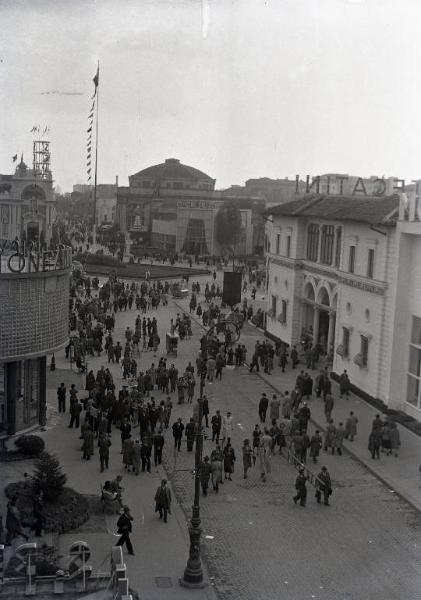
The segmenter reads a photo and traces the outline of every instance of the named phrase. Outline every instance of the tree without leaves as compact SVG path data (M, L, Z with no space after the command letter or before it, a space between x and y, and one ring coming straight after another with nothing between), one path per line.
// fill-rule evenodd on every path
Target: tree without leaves
M221 247L227 247L232 248L234 254L241 237L242 232L241 219L241 211L230 203L225 203L218 211L215 218L215 232L216 238Z

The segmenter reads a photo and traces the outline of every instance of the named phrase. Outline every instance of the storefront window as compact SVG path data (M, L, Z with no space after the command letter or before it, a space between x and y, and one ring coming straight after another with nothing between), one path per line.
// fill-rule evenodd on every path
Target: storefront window
M407 379L408 383L407 388L407 402L421 409L420 381L421 379L421 318L413 317L412 324L412 330L411 341L409 351L409 356L408 375Z
M5 378L5 365L0 363L0 432L4 431L6 427L6 407L5 386L6 383Z

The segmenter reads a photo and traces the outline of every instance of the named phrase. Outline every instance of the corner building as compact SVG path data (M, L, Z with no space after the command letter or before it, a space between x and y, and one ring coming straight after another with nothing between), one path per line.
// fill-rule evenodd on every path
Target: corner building
M399 211L399 203L416 203L415 197L383 196L364 197L321 195L306 195L296 200L270 209L270 221L266 225L266 243L268 295L266 328L268 333L291 345L299 345L306 335L333 356L333 371L339 374L346 369L353 384L372 397L380 399L391 408L403 410L416 418L421 419L420 373L421 357L421 302L418 297L421 286L421 270L420 261L421 225L415 218L416 210Z
M23 249L21 253L14 248L1 255L0 288L0 312L1 316L0 337L0 438L28 430L38 425L40 418L40 407L46 397L46 380L47 356L63 348L68 342L69 280L71 264L71 248L63 248L51 253L42 252L42 257L35 253L30 253Z

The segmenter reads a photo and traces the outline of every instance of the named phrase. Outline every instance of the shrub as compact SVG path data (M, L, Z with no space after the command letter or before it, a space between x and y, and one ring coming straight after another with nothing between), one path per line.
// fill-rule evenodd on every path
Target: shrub
M42 492L45 501L53 501L59 497L64 488L67 478L67 476L63 473L58 459L53 455L47 452L42 452L36 464L36 470L33 479L34 488L36 492Z
M15 440L15 444L19 451L26 455L39 456L44 450L45 446L45 442L41 437L34 435L23 435Z

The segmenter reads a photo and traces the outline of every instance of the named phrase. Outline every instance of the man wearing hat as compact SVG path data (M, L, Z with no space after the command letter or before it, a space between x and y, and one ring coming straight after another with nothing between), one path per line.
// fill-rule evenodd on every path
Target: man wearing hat
M304 473L304 469L300 467L299 473L296 479L295 486L297 493L293 498L295 505L299 499L300 501L300 506L305 506L307 493L306 484L307 478Z
M167 516L169 512L171 515L171 503L172 499L170 490L167 486L167 479L162 479L160 486L156 489L155 500L156 504L155 508L155 512L159 512L160 519L163 518L165 523L167 523Z
M133 518L130 513L130 510L128 506L123 506L123 512L118 519L117 524L118 532L121 536L117 543L117 546L121 546L125 543L129 554L134 556L134 552L130 538L130 534L132 530L132 524Z
M327 466L323 466L320 472L317 476L317 480L316 481L317 485L316 496L317 502L320 503L321 501L321 496L323 493L324 504L329 506L329 497L332 493L332 488L330 475L326 467Z

